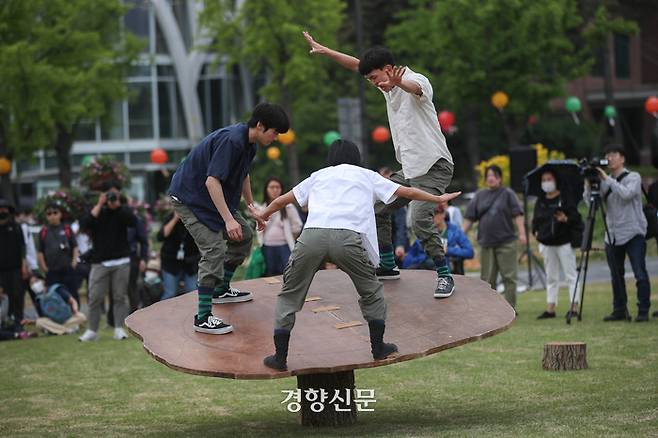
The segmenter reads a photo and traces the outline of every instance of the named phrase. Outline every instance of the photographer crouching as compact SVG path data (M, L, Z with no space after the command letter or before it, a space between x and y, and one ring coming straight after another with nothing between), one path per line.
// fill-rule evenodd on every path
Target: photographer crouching
M627 295L624 277L625 271L624 264L627 253L636 281L638 305L638 312L635 322L648 322L650 303L650 285L646 265L646 244L645 237L647 225L642 206L641 176L636 172L631 172L625 169L625 152L621 145L614 144L606 147L605 154L611 174L609 176L601 167L596 167L600 183L600 194L606 209L606 221L609 233L606 237L605 247L608 264L611 272L613 293L613 311L603 321L619 321L631 319L627 306ZM598 182L586 177L584 199L588 202L592 188Z

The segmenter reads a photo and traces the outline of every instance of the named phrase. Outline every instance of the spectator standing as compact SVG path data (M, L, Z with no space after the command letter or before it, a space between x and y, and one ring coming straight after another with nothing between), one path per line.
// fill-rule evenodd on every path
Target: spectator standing
M302 222L298 212L294 205L290 204L279 211L274 213L263 230L258 232L259 241L262 241L262 250L266 268L265 276L270 276L281 275L288 262L289 257L302 228ZM265 184L263 196L264 204L264 208L268 206L271 202L283 193L283 184L277 177L269 177Z
M642 199L641 178L638 172L631 172L625 169L625 152L623 146L616 144L606 146L606 157L611 174L609 176L603 169L598 168L600 180L600 193L606 207L606 221L611 241L606 237L606 255L612 278L613 298L613 311L603 321L631 320L627 305L627 298L624 261L627 254L635 277L637 290L638 313L635 322L648 322L650 303L650 284L646 264L646 243L645 236L647 228L647 222L642 209ZM590 183L586 179L584 199L589 200L591 190Z
M163 243L160 252L160 268L162 272L163 285L164 289L160 300L175 297L181 280L184 285L184 292L188 292L196 289L198 264L200 257L199 251L193 238L182 223L178 214L174 212L165 219L164 224L157 234L157 240Z
M0 249L0 286L9 299L8 316L12 317L14 331L21 333L24 307L24 297L25 291L24 282L29 275L25 254L25 243L21 228L15 221L14 216L15 210L12 204L0 198Z
M93 247L89 285L89 327L79 339L84 342L97 340L101 314L101 308L105 294L108 290L113 296L115 325L114 334L114 339L120 340L128 337L123 327L123 323L129 311L128 294L128 284L130 272L130 248L127 235L127 230L130 226L134 226L137 220L130 208L121 204L120 187L118 183L110 181L104 185L105 189L100 195L97 203L87 215L81 220L81 226L90 230Z
M515 193L502 185L502 169L494 164L485 168L485 181L487 188L478 191L468 205L464 217L464 232L467 233L475 222L479 222L477 237L478 242L481 248L481 279L487 282L495 289L498 273L502 276L506 300L512 307L516 307L516 297L518 262L516 244L517 237L522 246L526 243L525 230L522 216L523 212ZM518 238L514 229L514 223L518 229Z
M560 280L560 273L563 272L567 281L571 306L566 316L569 318L578 317L578 304L580 300L579 296L575 297L577 274L575 253L572 247L573 235L582 236L583 223L575 202L562 194L560 190L560 182L553 171L547 170L541 176L541 185L543 193L536 201L532 223L532 233L539 243L539 251L544 259L547 283L547 308L537 319L555 318Z
M71 227L67 224L62 223L62 208L56 203L50 203L45 207L45 212L47 224L43 226L39 234L39 241L37 257L40 268L45 275L45 286L49 287L56 283L63 284L79 306L78 281L75 272L78 260L78 252L77 243Z
M130 247L130 271L128 287L129 305L130 309L129 314L138 309L140 302L140 287L142 283L143 277L149 257L149 247L148 232L145 220L140 215L136 215L136 221L135 226L128 227L128 239Z

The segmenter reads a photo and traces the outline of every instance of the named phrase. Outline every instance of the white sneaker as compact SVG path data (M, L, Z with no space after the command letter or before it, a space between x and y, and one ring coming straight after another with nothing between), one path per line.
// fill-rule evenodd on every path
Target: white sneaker
M98 340L98 334L94 331L87 329L83 334L83 335L79 337L79 341L83 342L87 342L94 341Z
M114 329L114 332L113 339L117 340L121 340L129 338L128 337L128 336L124 329L120 327L118 327Z

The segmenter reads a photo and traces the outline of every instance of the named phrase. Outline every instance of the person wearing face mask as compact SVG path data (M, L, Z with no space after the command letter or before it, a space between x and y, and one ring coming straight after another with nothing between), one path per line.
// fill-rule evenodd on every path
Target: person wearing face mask
M646 243L647 221L642 208L642 195L641 177L639 173L628 171L625 167L625 152L622 145L614 144L606 146L605 154L611 174L609 176L602 168L597 168L600 180L600 193L605 206L605 218L609 232L605 244L606 256L611 273L613 294L613 312L604 318L605 322L632 320L627 307L627 298L624 263L626 255L628 255L636 282L638 311L635 322L645 322L649 321L650 297L650 284L646 264ZM583 196L587 203L591 193L591 186L587 178Z
M557 175L552 170L546 170L541 176L541 186L543 193L536 202L532 222L532 233L539 243L539 252L543 256L545 265L547 282L547 308L537 319L555 318L560 278L560 272L564 272L567 281L571 306L566 317L577 317L580 297L574 297L577 275L575 254L571 244L580 245L578 239L573 237L581 235L583 226L582 219L574 202L560 192Z
M52 285L49 289L43 279L38 277L31 277L30 282L31 290L36 294L40 309L40 316L35 322L36 327L44 330L50 333L58 335L68 334L76 332L81 324L85 323L87 319L84 314L79 311L78 304L74 297L68 292L66 288L59 284Z
M0 287L9 299L8 314L13 320L13 330L17 332L22 331L22 322L23 318L25 289L23 280L27 279L29 275L28 267L25 257L25 243L21 227L15 222L14 217L15 210L12 204L4 199L0 199Z
M104 186L97 202L90 212L81 219L81 226L89 230L93 244L88 292L89 310L89 327L79 339L81 342L94 341L98 338L98 331L101 314L101 308L105 295L109 291L113 296L114 327L114 339L119 340L128 338L122 325L129 312L128 291L128 286L130 271L130 248L128 238L128 228L136 224L137 218L129 207L122 205L120 193L120 183L113 181L108 181Z

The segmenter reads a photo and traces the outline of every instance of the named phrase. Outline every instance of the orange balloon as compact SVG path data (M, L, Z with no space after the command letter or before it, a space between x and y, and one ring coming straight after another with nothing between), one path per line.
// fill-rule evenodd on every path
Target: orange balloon
M372 132L372 139L377 143L383 143L389 140L390 138L390 134L389 129L383 126L377 126Z
M651 96L646 99L645 104L645 109L648 113L653 114L658 113L658 97L654 96Z
M293 130L290 128L287 132L279 134L278 137L278 141L284 145L288 145L292 144L295 140L295 134Z
M9 173L11 172L12 164L10 160L5 157L0 157L0 175L4 175Z
M157 148L152 151L150 156L151 160L152 163L161 165L166 163L168 161L168 157L167 152L163 149L161 148Z
M492 105L497 109L500 110L507 106L509 99L508 95L506 93L502 91L498 91L492 95L491 100Z
M281 152L279 148L275 146L270 146L267 150L266 152L268 159L272 160L276 160L280 158Z

